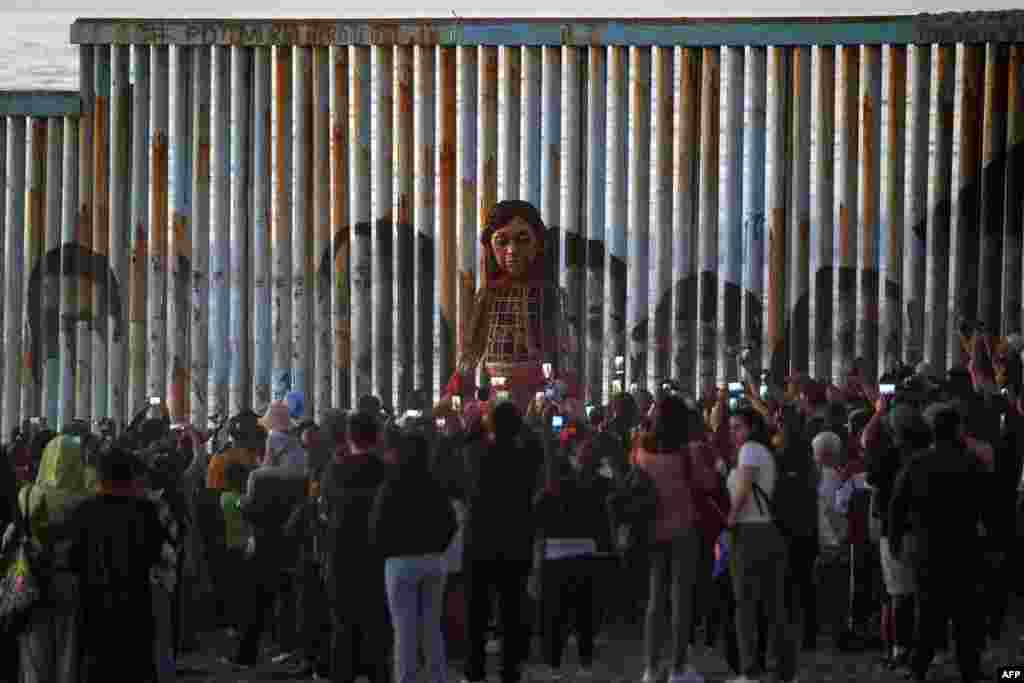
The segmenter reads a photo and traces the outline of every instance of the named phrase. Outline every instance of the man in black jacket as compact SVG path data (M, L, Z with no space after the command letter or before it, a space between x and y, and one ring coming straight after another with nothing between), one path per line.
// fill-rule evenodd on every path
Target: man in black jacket
M984 637L978 598L978 584L984 549L979 533L979 523L992 528L994 510L986 483L984 466L965 447L963 417L954 405L946 404L931 407L925 414L931 425L934 442L933 448L915 455L896 479L890 508L889 531L890 550L897 558L902 554L904 537L913 533L914 547L909 549L917 577L919 609L917 647L910 666L916 680L923 682L949 619L953 620L958 665L965 683L981 680L980 655Z
M391 637L384 577L384 557L370 541L370 517L378 489L391 475L391 468L380 459L380 428L378 415L359 412L350 417L348 428L348 454L333 463L322 494L327 505L329 556L328 590L333 624L332 653L332 680L336 683L350 683L364 673L372 683L384 683L389 680L389 654Z
M469 650L465 675L470 683L485 680L485 644L490 615L492 589L497 592L503 630L501 683L517 683L521 677L521 667L528 653L528 634L523 622L521 609L531 568L535 530L533 501L544 464L543 448L536 439L525 437L522 417L513 402L502 402L495 408L493 416L494 441L480 444L467 453L469 478L469 512L464 531L464 572L466 576Z

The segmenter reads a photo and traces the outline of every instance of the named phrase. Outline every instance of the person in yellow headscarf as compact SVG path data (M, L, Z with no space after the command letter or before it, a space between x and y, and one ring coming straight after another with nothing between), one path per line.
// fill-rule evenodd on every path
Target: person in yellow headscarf
M27 514L33 539L39 543L49 561L46 568L49 600L32 610L27 626L19 636L19 656L23 683L49 682L72 683L79 681L78 660L78 638L79 590L77 577L71 571L64 531L70 527L76 508L96 492L89 482L96 480L84 461L82 438L76 435L60 435L51 440L45 447L35 483L24 487L19 494L19 511Z

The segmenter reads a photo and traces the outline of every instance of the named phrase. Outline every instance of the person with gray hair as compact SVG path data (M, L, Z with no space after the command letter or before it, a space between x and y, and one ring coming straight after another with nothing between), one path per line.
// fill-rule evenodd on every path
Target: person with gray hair
M812 441L812 451L815 463L820 467L821 473L818 491L820 529L822 546L833 547L839 545L846 535L846 517L840 513L836 505L836 495L842 483L837 468L844 463L844 448L841 438L832 431L820 432Z

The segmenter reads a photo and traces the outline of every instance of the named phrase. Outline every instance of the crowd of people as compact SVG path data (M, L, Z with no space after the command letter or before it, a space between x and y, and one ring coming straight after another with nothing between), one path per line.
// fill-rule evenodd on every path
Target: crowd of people
M301 394L273 402L263 417L249 411L231 418L221 435L173 424L158 407L122 435L96 434L77 424L58 434L26 424L0 457L0 515L7 561L21 539L39 595L27 609L13 610L1 594L0 679L24 682L172 681L179 658L200 646L199 634L227 629L235 643L225 662L237 668L288 662L296 675L349 683L364 675L372 683L447 682L450 659L461 659L466 682L485 681L488 652L500 648L500 680L517 683L536 643L545 679L592 677L598 633L644 633L643 683L704 681L691 656L697 646L719 647L737 682L799 679L801 653L824 646L817 591L823 571L850 571L851 600L833 642L841 648L881 646L887 665L923 682L938 652L953 651L964 682L982 681L985 648L1002 634L1012 583L1024 412L1019 341L974 334L964 338L964 362L941 376L928 366L894 368L875 383L854 363L838 384L795 375L771 387L747 370L741 391L726 385L692 398L668 380L652 393L638 387L612 395L607 405L578 405L555 389L537 396L525 411L485 389L432 404L417 393L397 416L368 395L351 411L329 411L316 423L304 419Z

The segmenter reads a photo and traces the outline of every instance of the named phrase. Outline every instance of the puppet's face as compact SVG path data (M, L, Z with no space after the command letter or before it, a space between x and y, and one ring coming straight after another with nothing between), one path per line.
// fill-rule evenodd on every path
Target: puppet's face
M493 233L490 244L499 267L513 277L521 278L528 272L530 267L539 254L540 248L539 242L528 223L519 218L514 218L507 224Z

